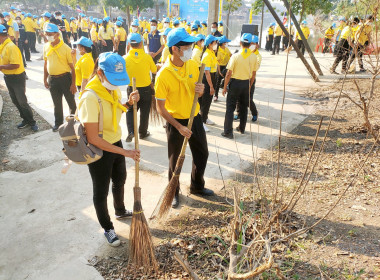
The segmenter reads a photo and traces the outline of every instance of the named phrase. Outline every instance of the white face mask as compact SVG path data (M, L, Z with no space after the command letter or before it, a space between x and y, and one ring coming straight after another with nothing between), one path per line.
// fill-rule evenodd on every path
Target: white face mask
M156 31L157 27L155 26L151 26L151 31L153 31L151 32Z
M169 27L169 23L164 23L164 27L167 28Z
M23 22L21 20L17 20L17 23L20 24Z
M118 86L113 85L108 82L109 81L104 80L102 83L102 84L106 89L111 90L117 90L118 88Z
M218 45L216 44L213 46L213 50L216 51L218 49Z
M204 42L201 43L201 48L204 48Z
M62 16L56 16L56 19L61 20L62 20Z
M132 27L132 32L135 33L137 32L137 27Z
M183 56L180 57L180 59L184 62L186 62L191 59L192 55L192 49L188 49L184 51L183 52Z
M54 42L55 40L55 36L47 36L47 40L50 42Z
M211 28L211 33L215 33L216 32L216 28Z
M10 21L10 17L5 17L5 21L7 22Z

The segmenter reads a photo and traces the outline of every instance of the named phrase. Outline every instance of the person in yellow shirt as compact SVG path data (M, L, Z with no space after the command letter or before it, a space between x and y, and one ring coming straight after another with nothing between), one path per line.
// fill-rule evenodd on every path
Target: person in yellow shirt
M113 204L114 206L116 219L123 219L132 217L132 211L126 209L124 202L124 186L127 178L125 157L127 157L139 162L140 157L140 150L127 150L123 148L121 138L122 132L119 124L122 114L134 101L138 101L139 97L137 90L130 95L127 103L121 104L121 94L119 86L126 85L130 82L126 70L124 58L114 53L104 53L100 55L93 76L87 85L85 90L80 94L78 108L78 117L80 121L84 126L88 142L103 151L103 156L98 160L88 165L89 172L91 176L93 188L93 201L99 223L104 230L104 235L108 245L115 247L120 245L120 241L117 236L107 208L107 198L111 179L112 183ZM103 135L99 136L99 123L100 105L103 113Z
M281 27L277 24L274 30L274 38L273 49L271 55L279 54L281 39L282 35L282 31Z
M339 20L339 26L336 31L335 40L335 41L334 56L336 56L338 52L338 47L337 47L340 40L341 34L343 30L347 25L347 21L345 17L340 17Z
M19 111L22 122L16 126L19 130L30 126L33 132L38 131L38 127L34 118L33 113L29 105L25 94L26 88L26 76L21 53L19 48L12 42L8 36L7 29L4 25L0 25L0 70L4 75L4 80L13 103Z
M20 36L19 33L19 29L18 25L15 20L14 21L8 12L4 12L3 15L6 22L9 27L8 30L8 35L11 40L17 45L18 45L18 41Z
M47 36L48 43L44 44L43 57L45 61L44 68L44 84L46 88L50 90L54 106L55 125L53 127L53 132L57 132L59 127L63 122L63 116L62 97L64 96L70 108L70 114L74 114L76 110L76 105L74 95L77 91L75 83L76 79L70 47L60 39L58 26L49 22L45 27L45 32Z
M218 31L219 31L221 35L223 35L224 29L224 25L222 20L221 19L218 23Z
M149 32L148 29L145 29L144 33L143 34L144 46L147 45Z
M310 34L310 30L307 26L307 21L305 20L304 19L301 23L301 30L304 35L306 40L308 39ZM297 30L297 32L296 35L298 47L301 51L304 56L305 50L305 45L300 35ZM298 59L298 56L297 57Z
M240 106L240 123L236 130L242 134L244 134L247 120L247 110L249 103L250 89L254 82L258 68L257 58L255 54L254 55L250 49L252 41L252 34L245 33L241 36L240 43L241 48L240 52L233 54L227 66L227 72L224 83L223 96L227 93L227 86L229 86L226 104L226 110L224 126L224 131L221 135L226 138L233 139L233 126L234 112L236 107L236 103L239 102Z
M103 19L103 21L102 25L99 29L98 36L99 34L99 40L100 40L102 44L102 48L101 52L112 52L113 50L115 45L114 34L113 30L108 25L108 19L107 17Z
M139 133L141 140L147 137L151 134L148 130L149 122L149 115L151 107L153 94L151 84L151 73L156 75L157 68L151 56L144 51L141 34L133 33L128 36L128 43L130 44L131 48L126 56L124 56L126 64L126 69L129 77L133 77L136 78L136 83L137 89L140 95L140 99L137 105L137 109L140 110L140 118ZM126 140L127 142L131 142L134 136L135 130L134 132L133 105L128 110L126 115L127 119L128 136ZM132 84L130 83L127 90L128 96L132 91Z
M78 36L78 26L75 18L73 17L71 17L70 20L70 28L72 36L74 41L77 41L78 37L77 34Z
M121 21L117 21L116 23L115 42L115 48L117 51L119 55L124 56L126 53L126 39L127 35L125 30L122 25L122 23Z
M216 124L208 118L208 115L210 108L213 96L217 90L216 85L216 74L218 67L217 68L218 62L215 53L218 49L218 39L212 35L208 35L205 39L205 50L202 57L201 63L205 63L205 74L203 79L203 83L205 86L205 91L203 96L199 100L201 108L201 112L202 120L204 124L205 131L208 132L209 130L206 125L211 125Z
M161 66L166 62L170 55L169 48L167 45L167 37L168 33L172 30L171 28L167 28L163 33L160 33L161 37L163 40L165 46L162 52L162 55L159 61L161 65Z
M187 23L185 28L186 32L190 34L191 32L191 22L187 22Z
M76 62L75 66L75 70L76 84L78 91L80 91L85 88L94 70L95 62L97 58L97 53L93 42L89 39L83 36L77 41L73 42L74 45L76 45L80 55L81 55L80 59Z
M191 36L197 36L195 35L199 34L199 27L198 25L194 23L191 27Z
M333 37L335 33L336 24L334 22L325 32L324 45L323 54L327 53L330 47L330 44Z
M195 195L208 196L213 195L213 192L205 187L204 173L207 165L208 154L208 150L206 134L203 128L202 120L199 114L199 104L196 105L195 115L191 131L187 127L195 92L202 96L204 91L204 85L197 83L199 72L198 65L191 59L192 49L192 44L199 39L189 35L184 28L177 28L168 33L168 45L171 55L169 61L160 70L157 76L155 86L157 108L162 117L167 121L166 128L168 147L169 169L169 182L174 174L175 167L180 153L184 138L188 138L193 161L191 176L190 193ZM173 209L179 207L179 183L172 204Z
M38 29L38 25L33 21L32 16L30 13L27 13L23 23L25 27L26 37L28 41L30 50L32 53L36 53L35 47L36 37L36 30Z
M98 38L98 29L99 31L98 23L98 19L94 18L96 19L93 19L94 22L93 23L90 30L90 38L93 43L93 44L97 46Z
M194 45L193 52L192 50L192 55L191 59L197 63L198 67L201 67L201 60L203 52L205 40L206 37L202 34L199 34L195 36L199 39L198 40Z
M87 16L86 17L83 13L80 21L80 24L81 32L80 36L83 36L88 38L89 36L89 26Z
M205 37L207 34L207 23L206 21L202 21L201 25L202 25L200 33L204 35Z
M218 101L218 94L222 79L224 78L226 71L226 67L232 54L227 46L228 43L232 41L225 36L223 36L218 38L219 44L219 46L217 54L218 67L217 76L216 89L214 97L214 102Z
M17 9L13 6L11 6L10 9L11 10L10 15L12 19L15 19L17 15Z
M268 26L266 41L265 49L268 51L272 51L273 49L273 44L274 32L274 28L276 24L274 22L272 23L271 23L269 27Z
M71 32L71 28L69 22L67 20L65 15L63 13L62 16L62 20L64 23L65 29L67 33L68 39L69 43L70 42L72 34Z
M340 38L338 45L338 50L336 58L330 70L331 75L332 74L337 74L336 69L339 63L342 61L342 74L346 73L348 58L349 60L350 48L353 47L353 46L351 34L352 34L352 26L356 24L354 23L347 22L347 26L343 29L341 33Z

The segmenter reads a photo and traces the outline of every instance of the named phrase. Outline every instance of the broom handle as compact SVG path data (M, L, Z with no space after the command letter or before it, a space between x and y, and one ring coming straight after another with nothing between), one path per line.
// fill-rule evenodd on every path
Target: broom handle
M136 150L140 149L139 148L139 139L137 122L137 103L138 102L134 101L133 106L133 111L134 129L135 147ZM135 161L135 187L139 187L139 162L137 161ZM137 90L136 89L136 79L134 76L132 79L132 83L133 91Z
M199 93L195 92L193 102L190 116L189 121L187 127L190 131L192 128L192 126L194 118L196 108L198 101ZM185 153L188 141L188 138L185 137L184 140L179 157L178 159L179 159L185 155ZM204 76L205 64L202 64L200 70L200 71L197 84L198 83L202 83L203 77Z

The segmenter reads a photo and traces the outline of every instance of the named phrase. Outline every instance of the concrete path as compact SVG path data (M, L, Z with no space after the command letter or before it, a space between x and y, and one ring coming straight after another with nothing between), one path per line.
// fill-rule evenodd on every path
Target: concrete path
M0 233L3 237L0 242L0 279L102 279L95 269L87 264L87 260L106 247L95 213L92 202L92 186L90 177L86 166L73 165L67 174L62 174L63 157L59 135L48 130L37 133L13 142L9 149L7 157L13 165L27 164L31 172L27 173L5 172L0 174ZM286 55L271 56L263 50L263 62L257 77L255 99L259 112L259 122L247 125L246 135L235 134L236 142L219 136L223 130L225 107L225 98L221 97L219 101L211 105L210 118L217 124L209 127L211 131L207 134L210 154L206 174L206 186L218 193L222 186L216 151L219 150L219 159L224 178L231 178L246 166L253 157L251 142L253 138L255 156L275 142L279 131L279 123L283 93L283 78L285 67ZM150 126L151 137L141 141L142 161L141 170L142 201L146 216L150 215L167 183L167 171L168 167L166 134L162 126ZM309 77L300 61L292 54L289 59L287 87L283 118L283 132L289 132L304 119L309 110L304 105L305 101L298 93L309 86L317 86ZM34 109L46 119L49 123L53 125L53 105L49 91L43 87L43 61L36 61L38 55L32 55L32 61L28 65L27 96ZM128 176L126 186L125 200L127 208L131 209L133 202L132 188L134 183L134 163L127 158ZM182 194L187 197L191 166L191 155L188 149L181 177ZM121 250L127 249L126 241L129 235L129 222L114 221L115 229L124 242ZM110 214L113 218L112 199L110 194L109 199ZM321 62L328 66L332 58L323 58ZM127 126L123 125L123 140L127 134ZM124 144L125 148L133 148L133 143ZM66 102L63 110L68 113ZM127 97L123 88L123 96Z

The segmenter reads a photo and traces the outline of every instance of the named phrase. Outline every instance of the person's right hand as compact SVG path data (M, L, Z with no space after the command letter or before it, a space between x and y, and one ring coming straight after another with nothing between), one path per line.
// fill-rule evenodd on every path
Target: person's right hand
M213 94L214 96L215 90L212 86L210 89L210 93L211 97Z
M227 89L224 88L222 92L222 95L225 96L227 92Z
M102 39L102 44L103 46L107 46L107 43L103 40Z
M124 150L124 154L122 154L126 157L128 157L134 160L134 161L138 161L139 163L140 159L140 150Z
M180 134L188 139L191 137L192 133L191 129L190 131L186 126L181 126L179 130Z
M72 55L76 55L76 49L72 49L71 52Z
M49 89L50 87L49 83L47 83L49 82L45 80L44 82L45 88Z

